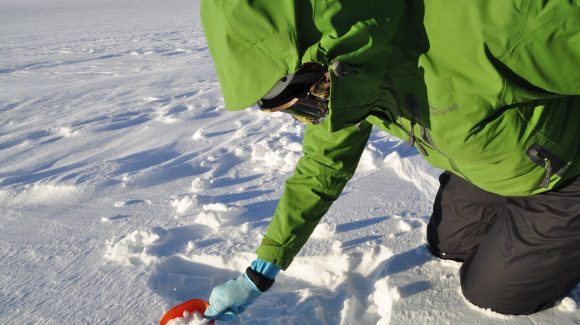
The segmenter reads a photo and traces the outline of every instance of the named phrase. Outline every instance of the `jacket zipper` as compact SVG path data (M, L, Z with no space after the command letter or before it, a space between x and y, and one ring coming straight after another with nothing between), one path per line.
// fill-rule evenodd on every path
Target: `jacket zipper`
M456 165L454 160L445 154L430 141L426 141L427 137L423 138L418 142L415 136L415 108L416 100L410 96L405 97L405 106L411 114L411 130L407 131L396 119L389 119L409 136L408 144L411 146L415 146L424 156L427 156L427 152L421 143L424 143L428 146L447 159L453 171L461 175L466 181L471 182ZM387 78L386 80L390 87L388 89L395 99L397 103L397 111L399 115L398 119L403 117L403 113L401 101L399 95L396 91L391 80ZM422 134L426 134L425 127L420 125ZM389 120L387 114L383 114L387 117L385 120Z
M411 128L409 141L411 146L416 142L414 131L415 126L416 122L416 117L418 108L417 99L412 95L407 95L405 98L405 107L411 115ZM431 147L439 153L448 159L451 167L456 173L460 174L463 178L469 182L471 182L458 168L453 160L442 152L435 146L431 142ZM417 141L417 146L422 153L426 154L425 149L422 147L421 142ZM423 125L420 125L422 136L426 136L426 131ZM426 143L426 137L421 138L422 142Z
M422 145L424 144L428 147L434 150L447 159L448 159L451 168L455 172L459 174L467 181L471 183L470 179L458 168L454 160L445 154L426 137L426 132L424 126L420 125L422 137L418 139L414 136L414 131L408 133L399 123L395 123L402 129L410 135L409 142L413 141L416 145L420 152L425 156L427 156L427 153ZM413 124L411 124L411 130L415 130ZM410 140L412 136L413 140Z
M461 175L466 181L472 183L468 177L458 168L453 159L448 156L444 153L436 146L426 137L423 139L417 139L414 135L414 131L412 132L408 130L402 125L394 119L390 118L382 112L373 111L371 114L383 119L383 120L392 122L394 124L406 134L410 139L406 142L409 144L416 147L424 156L428 155L423 145L423 144L428 147L434 150L448 160L451 168L456 173ZM421 128L425 128L422 125Z
M550 185L551 177L555 174L559 175L563 175L566 171L569 165L563 160L547 149L537 144L533 144L533 145L529 147L526 153L529 159L536 164L543 167L546 171L542 180L541 185L544 188L548 189Z
M551 162L550 161L548 158L545 158L545 164L544 168L546 169L546 173L542 182L542 184L541 184L543 188L549 188L550 183L550 179L553 171Z

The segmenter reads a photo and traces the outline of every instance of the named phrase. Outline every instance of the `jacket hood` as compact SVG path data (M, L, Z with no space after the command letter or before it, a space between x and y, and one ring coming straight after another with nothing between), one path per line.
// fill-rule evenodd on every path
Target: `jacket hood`
M315 62L330 65L335 58L355 56L362 61L370 53L384 50L385 46L395 30L404 5L404 0L359 2L342 0L316 1L311 0L201 0L201 20L223 94L226 108L230 110L238 110L246 108L254 104L271 89L283 77L298 70L304 62Z
M299 12L311 12L309 1L235 0L201 0L201 17L208 44L214 63L223 94L226 108L230 110L238 110L246 108L254 104L264 95L284 76L296 71L301 65L301 58L304 50L302 45L310 38L316 38L317 32L310 15L299 14Z

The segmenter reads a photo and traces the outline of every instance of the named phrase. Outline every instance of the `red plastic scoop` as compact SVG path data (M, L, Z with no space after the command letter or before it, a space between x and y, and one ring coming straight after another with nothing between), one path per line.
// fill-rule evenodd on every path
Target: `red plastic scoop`
M159 325L165 325L171 320L178 318L184 317L184 312L195 313L193 312L203 315L206 309L209 305L209 303L201 299L192 299L171 308L168 312L167 310L166 314L161 318ZM215 321L211 320L208 324L213 325Z

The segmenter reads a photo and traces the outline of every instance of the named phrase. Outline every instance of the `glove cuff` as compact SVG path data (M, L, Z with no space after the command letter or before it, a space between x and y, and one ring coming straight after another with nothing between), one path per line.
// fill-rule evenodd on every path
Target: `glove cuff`
M253 270L261 274L266 277L271 278L269 279L274 279L280 271L281 270L278 266L273 263L257 258L250 265L252 269Z
M246 270L246 274L247 276L255 285L261 292L265 292L266 291L274 284L275 280L267 277L255 271L250 267L249 266Z

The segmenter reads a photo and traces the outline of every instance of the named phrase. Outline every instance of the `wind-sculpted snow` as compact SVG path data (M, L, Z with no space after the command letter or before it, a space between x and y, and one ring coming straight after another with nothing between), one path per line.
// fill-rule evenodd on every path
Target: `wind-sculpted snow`
M53 0L5 0L0 5L0 183L0 324L155 324L169 307L191 298L208 299L213 286L238 276L250 263L273 215L285 181L300 157L304 127L282 113L265 114L254 108L237 112L226 112L198 16L199 1L179 0ZM471 306L460 294L458 271L460 264L433 258L425 247L425 234L439 171L427 166L412 147L375 129L364 152L359 169L288 270L281 272L273 288L241 315L240 324L573 324L580 319L580 292L576 289L556 308L532 316L505 317Z

